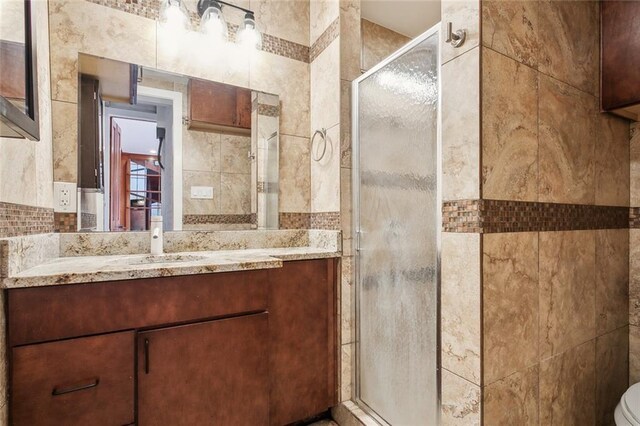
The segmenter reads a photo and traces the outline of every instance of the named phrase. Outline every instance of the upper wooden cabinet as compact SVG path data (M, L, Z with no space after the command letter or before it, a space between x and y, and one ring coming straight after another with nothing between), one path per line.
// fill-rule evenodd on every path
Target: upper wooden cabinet
M215 82L194 79L190 79L188 88L189 108L189 129L196 130L207 130L228 131L244 133L250 132L251 126L251 90Z
M640 119L640 69L640 1L604 0L601 4L601 94L602 110L611 111L635 120Z

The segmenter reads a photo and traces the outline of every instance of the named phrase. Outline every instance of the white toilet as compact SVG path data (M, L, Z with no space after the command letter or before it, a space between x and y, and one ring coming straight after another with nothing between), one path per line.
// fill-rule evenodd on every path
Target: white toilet
M636 383L629 388L622 397L615 410L615 415L614 415L616 426L640 426L640 383Z

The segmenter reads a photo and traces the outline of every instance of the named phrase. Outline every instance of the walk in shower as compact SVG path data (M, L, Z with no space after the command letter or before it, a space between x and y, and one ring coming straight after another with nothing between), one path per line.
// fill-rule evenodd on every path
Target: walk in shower
M434 27L353 82L354 227L356 282L356 334L355 397L358 405L381 423L397 426L437 425L439 408L438 339L440 196L439 97L439 34Z

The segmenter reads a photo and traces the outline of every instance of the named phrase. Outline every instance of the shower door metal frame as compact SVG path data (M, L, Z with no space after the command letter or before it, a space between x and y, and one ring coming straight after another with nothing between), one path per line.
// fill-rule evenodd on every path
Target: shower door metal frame
M441 254L442 212L442 144L441 137L442 109L441 58L440 29L441 23L439 22L353 81L351 99L352 137L352 238L354 253L355 305L355 334L356 338L355 347L354 366L352 376L352 383L355 388L354 401L362 410L381 425L389 424L360 398L359 358L360 346L360 296L361 287L360 272L360 205L359 124L359 84L430 37L435 35L438 39L437 66L437 83L438 89L436 130L436 179L437 183L436 196L437 209L436 214L436 279L436 379L437 386L436 399L436 421L440 425L441 409L441 321L440 316L441 294Z

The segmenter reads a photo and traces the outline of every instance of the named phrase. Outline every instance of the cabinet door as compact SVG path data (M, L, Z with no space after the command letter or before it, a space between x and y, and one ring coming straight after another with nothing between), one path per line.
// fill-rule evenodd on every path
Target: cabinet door
M119 426L134 423L134 332L118 333L12 348L11 424L16 426L65 425Z
M605 0L601 2L601 80L601 94L603 110L610 110L640 103L640 1Z
M251 99L251 91L248 89L238 88L237 93L236 118L237 122L236 125L241 128L247 129L251 129L251 114L252 110Z
M290 262L285 262L282 268L269 270L270 370L271 375L270 412L270 425L283 425L302 420L323 412L335 404L336 396L335 303L335 261L332 259Z
M189 84L189 93L190 117L191 121L196 122L226 126L236 126L236 87L225 84L195 79L190 79Z
M138 426L175 425L264 425L268 423L268 404L267 313L258 314L193 324L138 333Z

